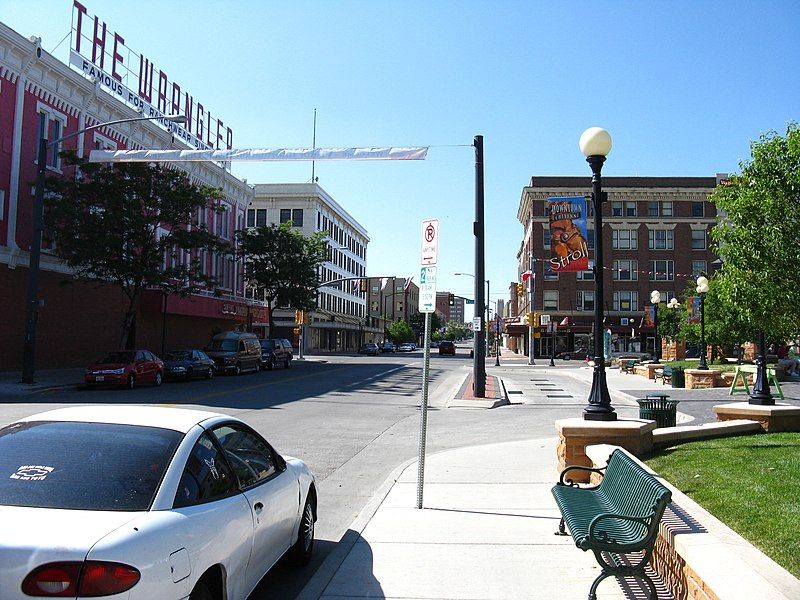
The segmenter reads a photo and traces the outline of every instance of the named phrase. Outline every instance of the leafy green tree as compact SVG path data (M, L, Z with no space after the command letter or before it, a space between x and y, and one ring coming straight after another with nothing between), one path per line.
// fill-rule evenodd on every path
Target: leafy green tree
M389 336L393 342L398 344L415 340L415 335L410 325L406 321L398 319L398 320L390 324L388 327Z
M462 323L454 321L449 321L446 325L445 339L452 340L465 339L468 334L468 330L466 326Z
M91 163L70 153L63 153L65 164L79 166L78 177L48 177L46 184L45 230L47 239L54 242L56 255L73 269L76 277L109 281L121 289L128 300L119 347L130 348L135 344L135 318L142 292L149 287L160 287L164 293L188 294L200 288L215 285L214 277L203 273L198 255L200 250L222 253L231 252L229 244L213 235L204 225L187 228L194 214L223 197L218 189L193 184L184 171L143 163L120 163L111 168L104 164ZM176 260L188 250L193 258L188 262Z
M797 123L789 123L785 137L773 131L762 135L759 140L751 144L751 158L739 164L743 172L731 176L729 183L717 187L711 198L720 212L720 218L712 233L718 255L724 260L723 267L715 278L715 288L724 308L736 307L735 317L748 339L754 339L757 331L762 330L774 338L786 338L797 334L800 329L800 286L798 282L798 249L800 245L800 130Z
M413 331L416 340L421 340L424 335L424 331L425 315L416 310L409 318L408 321ZM443 325L441 315L434 311L431 315L431 339L436 339L435 335L439 332Z
M267 305L269 322L272 323L272 313L275 307L289 307L310 312L316 307L317 289L319 287L318 266L327 259L327 245L325 241L325 232L317 232L306 238L288 222L278 225L273 224L256 228L237 231L236 236L240 243L240 253L245 262L245 277L251 287L262 291Z

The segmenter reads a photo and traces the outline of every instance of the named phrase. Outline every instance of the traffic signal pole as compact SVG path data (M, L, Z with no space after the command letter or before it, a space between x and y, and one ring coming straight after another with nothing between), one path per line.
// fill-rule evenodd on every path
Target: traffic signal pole
M485 268L484 259L484 164L483 135L476 135L474 139L475 157L475 220L473 226L473 231L475 239L475 289L475 315L479 315L482 320L486 309L484 295ZM485 341L486 337L485 326L481 326L475 334L475 348L473 360L474 397L479 398L485 398L486 375L485 368Z

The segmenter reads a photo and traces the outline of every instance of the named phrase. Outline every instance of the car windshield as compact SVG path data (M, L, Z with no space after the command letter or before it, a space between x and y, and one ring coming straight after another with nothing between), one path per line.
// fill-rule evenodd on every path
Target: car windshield
M274 341L272 340L260 340L260 344L262 349L266 350L270 350L274 349Z
M97 364L101 365L103 364L132 363L136 352L128 351L122 351L120 352L114 352L110 353L96 363Z
M163 475L184 434L163 428L115 424L72 422L29 422L13 424L0 430L0 505L68 509L120 511L143 511L150 507Z
M168 352L166 355L166 360L180 361L183 360L191 360L191 351L187 350L178 350L176 351Z
M224 339L222 340L216 340L212 341L211 347L211 351L224 352L236 352L238 349L238 344L237 340L231 339Z

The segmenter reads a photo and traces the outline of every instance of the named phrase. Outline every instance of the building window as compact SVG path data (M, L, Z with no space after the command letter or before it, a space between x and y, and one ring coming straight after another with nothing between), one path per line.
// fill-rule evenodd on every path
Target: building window
M692 237L692 250L706 250L706 230L697 230L693 229L691 233Z
M637 214L636 201L626 201L625 204L625 217L635 217Z
M247 227L251 228L254 227L262 227L266 226L267 222L267 209L248 209L247 214Z
M707 273L707 262L704 260L693 260L691 264L692 266L692 277L696 279L698 277Z
M704 217L704 202L692 202L691 209L691 217Z
M667 217L673 216L673 204L670 200L669 202L661 202L661 212L662 216Z
M555 290L545 290L543 296L543 310L558 310L559 291Z
M595 291L577 291L577 311L593 311L595 303Z
M649 249L654 250L672 250L674 246L674 232L671 230L651 230L649 232Z
M648 201L647 206L647 217L655 217L659 216L659 201Z
M303 209L292 209L292 216L291 218L293 227L303 227Z
M637 229L612 229L612 249L618 249L622 250L637 249Z
M594 280L594 261L590 259L589 264L589 270L585 271L577 272L576 278L579 280Z
M654 261L650 261L650 268L649 279L652 281L670 281L674 280L674 260L656 260Z
M280 209L280 217L279 219L281 224L287 223L287 222L291 221L292 216L291 212L292 213L291 209Z
M56 140L64 136L63 131L66 125L66 117L40 106L39 117L39 139L44 138L48 140ZM60 142L47 149L47 155L46 166L51 169L56 171L60 170L61 159L59 155L61 148ZM37 140L35 160L38 160L38 138Z
M543 277L545 281L557 281L559 278L559 273L552 270L548 261L544 266L544 272Z
M623 216L623 202L619 201L614 201L611 203L612 207L612 216L619 217Z
M634 291L618 291L613 293L613 311L638 311L638 292Z
M638 260L614 260L613 263L612 279L615 280L625 281L638 280Z
M587 241L588 249L594 249L595 245L595 234L594 229L588 229L587 227Z
M551 247L551 232L549 228L543 230L543 248L546 249L550 249Z
M220 205L220 211L216 215L216 234L223 239L229 239L230 225L230 206L224 203Z

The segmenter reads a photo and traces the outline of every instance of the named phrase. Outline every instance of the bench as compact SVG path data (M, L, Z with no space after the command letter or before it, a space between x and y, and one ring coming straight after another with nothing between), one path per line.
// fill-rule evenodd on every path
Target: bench
M747 374L757 374L757 365L737 365L731 385L729 389L729 396L737 392L743 391L749 394L750 390L747 381ZM773 367L767 367L767 371L768 383L775 387L776 394L780 399L784 398L780 385L777 378L776 369ZM741 385L736 384L741 380Z
M625 373L632 374L634 373L634 368L637 362L636 360L625 360L620 362L620 371Z
M654 373L654 381L662 380L662 385L671 382L672 377L673 373L673 368L667 365L662 368L664 369L657 369Z
M652 599L657 600L657 593L654 582L644 570L651 558L661 518L667 505L671 500L671 492L623 451L617 449L611 455L605 468L598 469L581 466L568 466L562 472L558 483L551 489L562 516L556 535L566 535L565 525L577 545L583 551L592 550L603 572L592 582L588 598L595 600L597 587L606 577L639 577L647 583ZM592 487L581 487L565 475L574 469L587 471L603 475L600 484Z

